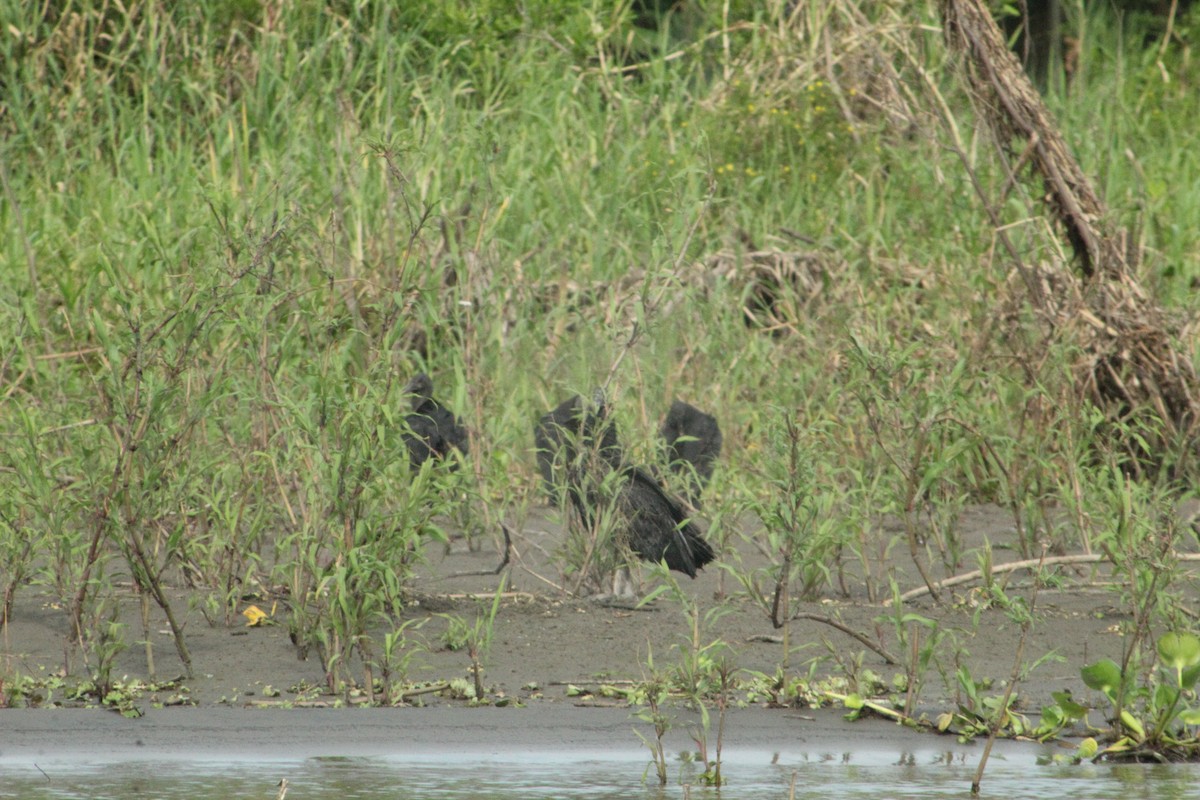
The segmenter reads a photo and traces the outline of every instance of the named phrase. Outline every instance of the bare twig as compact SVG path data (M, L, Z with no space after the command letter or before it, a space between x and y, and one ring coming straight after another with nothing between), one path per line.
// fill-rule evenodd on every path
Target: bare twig
M504 546L500 563L495 568L488 570L480 570L456 572L446 576L445 579L474 576L482 576L499 575L510 563L510 559L512 548L511 536L509 528L504 523L500 523L504 541Z
M898 664L899 660L882 646L873 642L865 635L828 616L809 612L796 612L791 619L806 619L828 625L853 638L876 653L890 665Z

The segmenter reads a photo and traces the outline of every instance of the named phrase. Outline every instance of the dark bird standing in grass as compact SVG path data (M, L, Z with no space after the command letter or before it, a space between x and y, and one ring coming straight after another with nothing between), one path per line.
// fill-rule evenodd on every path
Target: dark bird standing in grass
M585 413L583 399L577 395L561 403L539 419L534 431L537 461L545 489L552 503L562 509L578 495L581 502L585 494L594 495L597 487L592 487L590 491L586 485L583 460L596 458L611 469L619 468L621 453L614 426L607 424L594 412ZM591 528L591 519L587 517L584 524ZM589 504L594 506L597 500L593 497Z
M403 438L409 453L411 466L415 471L428 459L442 459L448 456L452 448L456 448L466 455L469 451L467 432L459 423L454 414L432 397L433 389L432 381L426 373L420 373L409 381L402 392L412 398L412 412L405 416L405 420L408 430L404 433Z
M714 464L720 453L722 445L722 435L716 418L683 401L675 400L669 409L660 432L665 442L671 471L685 479L688 487L686 497L687 503L698 508L701 494L711 478Z
M696 572L715 558L714 552L675 500L666 494L655 478L642 468L627 463L620 447L615 425L608 417L604 394L597 389L591 406L585 410L583 400L577 396L563 403L540 420L535 432L539 462L543 477L552 488L552 497L562 502L564 491L584 529L591 529L607 502L616 513L618 521L615 532L618 546L646 561L664 561L669 568L696 578ZM633 594L627 571L621 568L614 577L614 595L627 596Z

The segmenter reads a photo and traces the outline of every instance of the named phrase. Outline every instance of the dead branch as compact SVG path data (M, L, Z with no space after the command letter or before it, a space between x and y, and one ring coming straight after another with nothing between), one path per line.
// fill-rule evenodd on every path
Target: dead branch
M1032 296L1040 311L1054 315L1079 338L1086 355L1077 366L1076 382L1084 394L1115 423L1131 423L1128 433L1115 424L1112 433L1131 456L1135 467L1159 465L1169 445L1182 441L1194 448L1199 411L1200 381L1189 357L1174 346L1176 337L1162 311L1145 293L1135 273L1140 253L1128 231L1112 226L1109 211L1068 149L1043 100L1006 44L983 0L942 0L943 29L950 48L963 56L965 80L978 114L991 128L1010 175L1002 191L1007 194L1019 171L1027 170L1042 181L1046 205L1064 233L1079 266L1082 285L1069 274L1058 275L1056 282L1077 294L1077 302L1061 303L1062 298Z
M796 612L791 619L806 619L828 625L853 638L879 655L887 664L892 665L900 663L898 659L880 645L873 642L865 635L852 629L829 616L807 612Z
M1089 553L1029 559L992 566L988 571L989 574L1005 573L1040 566L1051 566L1063 564L1084 564L1105 562L1111 560L1103 553ZM972 570L935 583L934 588L943 589L979 580L985 575L984 570ZM930 588L923 586L900 595L899 602L906 602L928 593ZM1174 553L1173 557L1179 561L1200 561L1200 554ZM889 606L893 600L889 599L882 605Z

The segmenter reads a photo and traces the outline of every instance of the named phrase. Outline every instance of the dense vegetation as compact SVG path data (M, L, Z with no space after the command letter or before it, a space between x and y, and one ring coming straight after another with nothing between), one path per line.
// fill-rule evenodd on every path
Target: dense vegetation
M641 449L674 395L719 415L727 450L707 511L728 520L752 511L768 524L758 534L802 595L838 592L847 563L873 600L892 591L874 559L891 545L871 519L896 514L940 577L962 566L954 523L964 504L990 502L1012 509L1021 555L1081 549L1107 553L1137 595L1136 567L1171 520L1188 464L1128 482L1119 449L1105 447L1105 411L1088 407L1071 378L1077 343L1039 330L934 107L945 101L983 182L1002 181L989 135L976 127L948 66L935 5L879 3L698 2L662 17L610 0L412 3L249 0L192 3L7 3L0 12L0 287L0 573L6 606L32 582L62 600L90 670L123 634L109 623L122 580L169 609L162 585L186 583L213 622L231 619L242 597L268 585L288 588L288 625L333 664L354 650L370 659L385 646L376 623L400 618L414 543L454 531L492 542L502 518L518 525L538 499L530 428L540 412L615 375L616 414ZM1147 250L1140 277L1182 321L1192 314L1200 185L1193 130L1200 99L1187 17L1161 42L1098 6L1066 23L1075 46L1048 99L1086 172ZM401 441L404 381L424 369L473 431L466 467L409 472ZM1029 263L1064 264L1064 247L1030 185L1010 194L1003 221ZM1179 619L1169 580L1151 584L1163 619Z

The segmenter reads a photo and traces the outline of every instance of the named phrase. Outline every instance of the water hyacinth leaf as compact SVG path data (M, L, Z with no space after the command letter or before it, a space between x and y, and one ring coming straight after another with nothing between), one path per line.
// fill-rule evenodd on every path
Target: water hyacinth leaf
M1157 648L1160 659L1163 663L1178 671L1200 664L1200 639L1190 634L1180 634L1172 632L1163 635L1157 642Z
M1194 688L1198 680L1200 680L1200 663L1183 671L1180 681L1180 688L1187 690Z
M1200 725L1200 709L1188 708L1178 714L1178 719L1186 725Z
M1123 753L1135 747L1138 744L1128 737L1122 737L1122 738L1105 748L1104 753L1111 754Z
M1063 727L1066 721L1066 716L1060 705L1050 705L1042 708L1039 725L1039 729L1046 732L1050 732L1055 731Z
M1069 691L1052 692L1052 697L1069 721L1079 720L1086 717L1088 708L1074 701Z
M1189 688L1194 684L1198 673L1195 668L1200 664L1200 639L1190 634L1180 634L1173 632L1161 636L1157 643L1157 652L1162 663L1175 672L1178 688ZM1189 670L1190 674L1185 677L1185 670Z
M1081 677L1087 687L1096 690L1102 691L1114 702L1122 682L1121 668L1111 659L1103 659L1093 664L1086 666L1081 670Z

